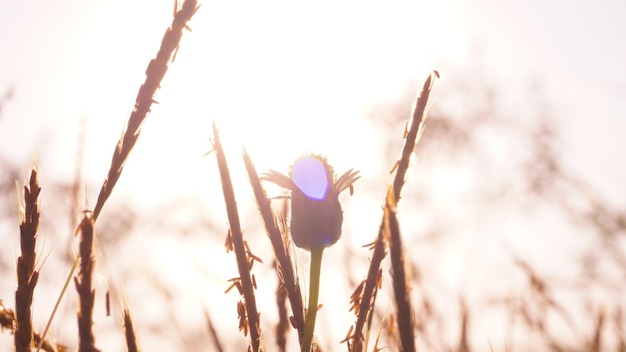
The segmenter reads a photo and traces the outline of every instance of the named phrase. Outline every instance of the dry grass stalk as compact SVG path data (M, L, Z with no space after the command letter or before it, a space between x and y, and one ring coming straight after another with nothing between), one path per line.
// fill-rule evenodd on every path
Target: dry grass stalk
M394 199L398 202L401 197L401 191L406 179L406 175L411 159L412 154L423 131L426 118L426 112L429 98L435 76L431 74L424 83L421 93L416 102L410 124L409 132L406 134L403 148L400 160L399 159L396 173L393 184Z
M622 308L618 306L615 311L613 315L614 330L617 337L618 343L617 342L618 347L618 351L626 351L626 337L623 318Z
M10 309L6 308L0 299L0 331L7 329L14 333L15 325L15 316L14 312ZM42 342L41 339L41 335L37 331L33 330L33 343L37 345L41 343L42 346L41 349L47 352L63 352L68 351L68 348L65 346L55 342L47 340Z
M468 338L469 324L469 309L466 302L462 299L460 302L460 308L461 326L460 333L459 344L457 348L457 352L470 352L469 342Z
M127 307L123 309L123 326L126 344L128 352L139 352L140 350L138 346L137 339L134 329L133 324L132 318L130 312L130 311Z
M170 27L166 31L163 37L160 49L155 58L151 60L146 71L146 78L144 83L139 89L136 99L135 106L130 116L123 134L115 148L107 177L103 184L93 211L94 220L98 218L104 204L110 195L121 174L124 165L139 136L141 127L151 108L152 104L156 102L153 97L160 86L161 82L167 71L169 62L173 57L179 46L183 31L187 26L188 22L198 9L197 0L187 0L175 14Z
M208 311L206 309L205 312L205 319L207 323L208 332L212 339L214 345L215 351L220 352L224 351L223 345L218 335Z
M40 215L38 201L38 197L41 190L38 183L37 170L32 168L28 185L24 185L24 208L20 212L20 237L21 255L17 261L17 276L18 286L15 294L16 306L15 323L16 325L14 338L16 352L30 351L33 340L32 313L32 304L34 289L37 283L39 274L35 269L36 253L36 241Z
M593 339L590 347L590 351L597 352L602 351L602 334L604 329L605 317L605 311L602 307L598 313Z
M95 338L92 330L93 322L93 312L95 296L95 291L92 287L92 277L95 261L93 254L94 224L94 219L89 214L85 214L79 226L80 236L79 252L80 258L80 267L78 276L74 277L75 286L79 296L79 310L77 314L79 337L79 352L93 352L98 351L95 346Z
M383 280L379 274L382 261L386 255L386 251L384 245L382 233L382 224L379 230L379 234L373 248L373 252L368 271L368 275L360 294L360 302L351 304L358 306L354 309L357 316L357 320L352 331L347 341L350 351L356 351L360 352L364 350L367 341L363 332L366 322L371 326L371 319L373 311L376 294L379 287L379 280ZM348 340L352 338L352 343Z
M279 276L279 280L276 291L276 302L278 310L278 315L279 319L275 329L276 342L279 352L286 352L286 336L289 329L289 322L288 315L286 307L287 296L287 292L282 281ZM277 271L278 274L278 268Z
M375 292L380 283L379 275L380 265L385 255L385 248L383 238L384 220L379 228L378 235L373 248L374 248L366 281L361 297L359 313L357 315L357 321L353 330L351 351L362 352L365 345L363 330L366 322L371 316L375 299ZM399 200L412 154L423 129L429 97L434 81L435 75L431 74L424 83L421 93L416 102L411 120L410 127L407 133L405 133L405 140L400 160L396 164L395 170L396 172L393 184L393 193L394 199Z
M240 282L245 303L238 304L238 312L240 320L240 330L244 330L244 334L249 328L252 351L257 352L263 350L261 339L261 332L259 318L253 284L250 272L250 260L249 253L244 242L233 188L229 170L222 144L220 142L218 130L214 122L213 127L214 138L213 141L213 147L216 153L218 164L230 227L230 234L237 261Z
M243 157L250 182L268 235L274 251L277 272L283 289L285 289L289 298L293 316L292 321L295 329L298 331L299 341L301 344L304 333L304 312L301 291L284 239L283 235L280 230L265 191L262 186L260 180L253 163L248 153L244 150Z
M406 272L407 264L405 261L405 254L396 213L397 213L397 205L390 187L384 212L385 232L385 238L388 242L391 264L391 270L396 310L396 315L397 325L400 341L401 351L408 352L412 352L416 351L415 340L415 331L413 315L413 307L410 296L411 292L411 281L409 273Z

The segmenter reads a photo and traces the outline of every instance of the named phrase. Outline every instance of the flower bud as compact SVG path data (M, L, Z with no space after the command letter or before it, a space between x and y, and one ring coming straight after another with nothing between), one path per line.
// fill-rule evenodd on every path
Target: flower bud
M291 191L291 213L290 220L291 236L296 246L307 250L324 248L333 244L341 237L341 230L343 219L343 212L338 197L341 192L352 185L359 177L357 171L349 170L336 180L332 167L327 162L325 158L315 155L306 155L297 159L291 167L290 178L271 169L263 178Z

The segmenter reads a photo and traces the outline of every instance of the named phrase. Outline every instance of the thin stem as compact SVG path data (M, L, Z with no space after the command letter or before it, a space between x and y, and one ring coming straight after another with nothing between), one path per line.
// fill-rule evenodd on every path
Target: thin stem
M250 260L248 254L250 250L246 250L246 243L243 239L243 235L231 178L222 143L220 142L219 132L215 123L213 123L213 129L214 137L213 144L216 154L229 223L231 236L236 258L245 304L241 302L238 304L238 311L240 319L240 330L246 332L249 327L250 331L251 345L251 351L256 352L262 352L264 349L261 342L261 331L258 311L250 269L251 269ZM240 305L244 307L243 311L239 310ZM247 314L247 321L244 319Z
M132 352L136 352L140 351L138 344L137 339L133 325L133 321L128 307L123 308L123 328L127 347L127 351Z
M36 352L38 352L42 349L45 342L45 339L55 315L59 308L62 299L72 279L74 273L79 263L80 256L78 253L75 257L73 265L66 279L63 287L61 292L57 298L56 302L54 306L50 317L47 322L39 342L37 346Z
M80 236L79 249L80 259L79 272L74 278L76 288L79 298L79 310L77 314L78 329L79 335L79 352L96 352L100 351L95 347L95 336L93 330L93 315L95 296L95 289L93 289L93 273L95 264L94 251L94 218L89 214L85 214L79 226Z
M353 336L354 340L351 352L364 352L364 347L367 343L364 339L363 329L368 318L371 318L370 312L372 312L375 301L379 280L380 265L386 254L384 235L384 219L380 226L371 260L366 283L363 289L360 303L360 307L355 326ZM410 161L412 155L421 134L424 128L424 123L427 116L426 111L430 94L436 74L428 77L424 84L420 95L417 99L410 124L410 128L405 138L405 141L394 179L393 186L394 200L399 201Z
M292 264L289 253L285 247L284 240L271 207L270 201L267 197L253 163L248 153L244 149L244 161L251 185L253 189L265 227L273 248L276 260L276 269L279 276L280 284L286 289L293 315L293 326L298 332L298 336L299 342L302 342L304 331L304 313L301 290L298 283L298 279Z
M319 289L321 265L324 248L311 248L310 276L309 301L307 315L306 316L304 338L301 347L301 352L310 352L313 338L318 304Z

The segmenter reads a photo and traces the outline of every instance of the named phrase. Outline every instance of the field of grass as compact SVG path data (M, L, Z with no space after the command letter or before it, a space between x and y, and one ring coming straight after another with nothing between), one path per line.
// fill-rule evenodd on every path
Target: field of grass
M311 253L308 287L303 286L294 256L293 245L294 218L317 225L341 214L341 208L324 203L331 215L321 210L322 216L312 211L298 212L297 202L307 202L311 199L299 200L297 185L286 176L267 170L257 170L250 155L244 150L243 160L227 160L218 126L213 124L212 149L208 156L217 160L229 228L225 244L226 250L234 253L238 276L224 283L229 293L238 292L240 296L236 308L239 330L246 338L249 351L314 351L329 350L316 343L316 336L325 330L316 329L316 314L324 302L317 302L318 290L326 289L319 281L323 249L333 243L298 245ZM121 138L114 146L110 166L93 208L85 210L82 220L75 227L79 243L78 251L67 276L54 279L66 282L57 302L67 298L69 290L75 290L78 298L76 316L78 346L70 347L50 336L50 327L56 324L53 313L42 329L34 328L32 306L40 293L36 290L45 256L38 252L40 218L47 215L40 212L40 200L47 188L39 183L37 166L31 168L27 183L20 188L20 245L15 271L15 297L0 297L0 325L3 334L13 334L15 351L98 351L102 341L94 332L94 305L105 304L108 313L120 316L123 337L128 351L141 351L141 337L136 335L131 312L134 307L126 305L122 292L106 292L104 302L96 302L94 271L97 266L94 251L97 244L98 219L122 174L129 155L140 139L142 125L155 105L154 97L179 48L181 38L198 7L197 1L189 0L179 6L170 27L166 30L157 56L147 64L145 83L139 88L134 107ZM415 291L421 289L420 268L416 267L403 237L397 211L417 144L428 122L427 113L432 89L440 74L434 71L420 87L403 131L397 131L402 145L397 162L389 167L393 176L392 184L379 190L383 213L375 240L367 246L369 253L367 270L359 274L364 280L355 283L353 293L347 295L345 310L354 313L354 324L348 327L344 339L331 346L331 350L366 351L402 351L433 350L475 351L469 336L472 310L462 297L450 304L460 307L454 329L459 332L453 341L444 341L442 328L430 324L439 320L431 304L432 297L425 293L416 298ZM545 348L557 351L603 351L603 336L609 333L616 351L626 351L626 330L620 307L595 310L590 316L578 341L563 341L550 328L548 312L568 322L572 317L551 292L552 284L520 257L511 259L527 279L528 294L521 299L501 302L510 309L510 320L517 319L542 341ZM272 252L261 256L246 241L239 214L229 164L243 162ZM271 302L261 301L254 272L257 265L271 266L280 280ZM330 168L330 188L337 198L342 191L358 189L358 171L338 170L336 176ZM203 351L232 351L228 338L219 335L216 320L206 313L207 333L211 342ZM267 194L263 186L267 180L291 191L291 206L282 209ZM277 321L264 320L257 307L276 305ZM391 290L391 304L387 306L376 305L384 282ZM273 263L263 262L260 257L273 257Z

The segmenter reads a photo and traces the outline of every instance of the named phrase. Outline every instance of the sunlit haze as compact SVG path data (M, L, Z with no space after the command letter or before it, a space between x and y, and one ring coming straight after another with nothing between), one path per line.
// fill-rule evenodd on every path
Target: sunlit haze
M401 140L403 126L393 133L391 122L372 121L377 108L415 91L435 68L442 76L435 83L431 106L462 115L464 107L459 104L441 108L451 90L464 90L469 96L478 84L492 83L495 108L530 131L536 121L527 117L538 113L523 100L535 93L555 120L555 128L560 134L558 155L569 172L592 185L599 198L626 208L623 196L626 173L620 152L626 148L626 86L625 3L616 1L578 2L420 1L215 2L199 0L201 6L189 24L152 107L110 202L155 212L169 201L198 202L167 209L167 215L150 222L146 214L128 212L129 219L141 218L138 234L128 235L124 246L101 249L96 267L101 281L122 290L133 293L164 281L184 291L180 310L204 320L196 305L222 298L230 278L237 276L234 255L195 238L185 241L163 235L148 246L145 241L161 231L176 233L172 224L188 223L181 237L201 229L227 234L227 221L212 143L212 124L216 123L226 150L246 234L262 232L241 156L245 147L260 173L271 169L286 174L297 157L309 153L325 156L338 176L351 168L361 172L353 198L344 191L344 239L324 255L329 257L347 247L356 252L373 239L382 215L381 205L390 179L389 140ZM0 115L0 160L21 170L18 181L23 184L28 167L37 162L42 182L42 209L57 206L45 187L74 178L77 150L82 151L80 207L92 209L151 59L155 57L173 14L174 0L0 1L0 96L11 88L14 96L4 101ZM437 282L449 289L455 303L463 294L471 303L483 304L483 288L509 254L502 250L534 256L539 264L553 269L554 253L565 256L588 245L586 238L573 241L537 236L520 217L487 228L457 227L455 221L485 216L476 209L457 208L460 198L491 207L488 216L500 220L516 210L478 196L477 186L492 183L487 165L481 172L468 171L469 160L444 154L446 149L435 142L429 147L428 170L420 169L422 155L415 156L408 177L428 185L427 189L408 188L403 192L421 200L427 190L437 197L427 206L446 215L442 221L400 208L399 214L411 253L435 258L420 258ZM515 145L510 135L488 132L475 143L488 151L483 157L503 166L514 155L526 155L526 145ZM320 311L320 320L341 325L340 332L320 331L340 340L354 317L344 308L350 294L339 299L322 289L320 300L327 308ZM46 210L42 210L44 235L54 239L40 246L47 252L72 251L73 230L51 226ZM508 336L497 336L505 328L485 318L486 323L477 323L476 345L488 351L487 334L501 351ZM20 246L17 225L1 223L0 242L8 243L1 256L14 255L0 264L14 263ZM436 255L419 246L438 232L424 234L419 230L441 223L452 227L456 237L435 242ZM259 274L276 279L270 264L273 259L265 236L250 237L250 244L266 261ZM139 279L116 282L128 265L115 259L123 256L152 267L158 275L148 274L145 267L136 268ZM211 308L213 315L228 316L236 334L235 298ZM57 294L42 299L35 312L37 328L44 324ZM329 266L324 284L351 291L341 273ZM548 219L540 229L564 234L563 226L550 224L549 217L563 216L554 210L529 209ZM13 285L0 285L0 300L12 303ZM514 169L497 174L515 186L519 181ZM69 268L62 266L44 274L65 277ZM275 293L259 290L259 300L273 301ZM266 185L271 197L285 194L281 188ZM301 272L308 270L304 254L297 252ZM321 171L316 163L306 165L302 174ZM73 295L62 315L73 317ZM520 199L526 196L523 191L504 189ZM334 265L344 265L342 254L336 254ZM473 77L475 81L459 83L459 77ZM60 328L54 332L63 337L72 336ZM105 206L101 217L105 222L110 209ZM157 319L155 311L139 319ZM331 318L323 312L343 312ZM8 338L0 332L0 347ZM457 336L448 330L443 337Z

